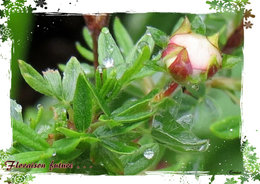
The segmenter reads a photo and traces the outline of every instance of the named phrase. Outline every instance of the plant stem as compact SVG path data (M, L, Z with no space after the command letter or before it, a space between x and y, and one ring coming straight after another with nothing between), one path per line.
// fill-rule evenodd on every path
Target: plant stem
M179 84L174 81L173 80L165 91L161 92L157 95L155 96L154 100L156 101L160 101L165 97L167 97L171 95L176 89L179 85Z
M108 26L109 20L109 14L93 14L91 15L84 15L85 22L88 28L91 33L92 38L93 42L93 46L94 62L94 66L96 70L99 64L98 61L98 38L101 31L103 27Z

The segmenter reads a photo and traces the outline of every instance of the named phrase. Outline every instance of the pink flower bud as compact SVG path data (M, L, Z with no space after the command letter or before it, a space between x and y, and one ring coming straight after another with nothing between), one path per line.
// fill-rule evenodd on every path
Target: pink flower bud
M218 46L218 33L210 37L207 37L203 35L192 33L190 24L189 20L186 18L181 26L172 36L165 50L163 51L162 56L163 61L166 65L169 71L175 80L176 82L183 83L189 82L192 83L197 83L205 80L209 77L213 76L218 70L221 66L222 62L222 58Z

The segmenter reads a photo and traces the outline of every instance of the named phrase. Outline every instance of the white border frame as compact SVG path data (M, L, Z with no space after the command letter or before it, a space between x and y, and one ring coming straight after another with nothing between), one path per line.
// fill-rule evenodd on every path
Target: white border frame
M243 88L241 100L242 118L243 122L242 129L242 136L246 136L247 139L252 146L256 147L256 153L260 158L260 132L259 109L258 104L260 104L259 72L260 66L259 55L259 41L260 25L259 19L260 13L260 4L258 0L250 0L251 4L247 8L252 8L256 18L252 20L254 24L252 29L245 29L244 56L243 79ZM207 13L213 13L214 11L209 10L209 6L206 4L206 0L157 0L150 1L131 0L127 1L117 0L95 0L91 1L81 0L46 0L48 6L47 10L40 8L33 13L53 13L60 9L59 13L101 13L124 12L140 13L149 12L171 12L194 13L200 14ZM180 183L209 183L211 176L201 176L197 180L194 175L186 175L158 174L154 173L154 175L144 176L90 176L75 174L71 175L57 174L38 174L33 182L39 184L48 182L51 183L57 182L68 183L89 183L93 182L120 183L146 182L153 183L171 183L175 182ZM1 140L0 149L5 149L11 146L12 137L11 139L12 132L10 124L10 106L9 95L11 83L10 77L11 73L10 69L11 49L12 42L9 40L0 44L0 84L1 88L0 93L0 106L1 118L0 139ZM224 183L227 177L235 177L237 176L216 176L213 183ZM27 4L33 4L33 0L28 0Z

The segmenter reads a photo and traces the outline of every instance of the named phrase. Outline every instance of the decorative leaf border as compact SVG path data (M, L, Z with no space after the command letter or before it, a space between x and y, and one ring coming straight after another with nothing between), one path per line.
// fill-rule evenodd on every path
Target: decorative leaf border
M250 4L249 0L207 0L206 3L210 5L210 9L213 9L220 13L223 12L229 12L234 13L242 11L243 12L244 22L243 26L247 29L252 28L253 24L249 19L251 18L255 18L255 16L256 15L252 14L252 9L246 9L246 5Z

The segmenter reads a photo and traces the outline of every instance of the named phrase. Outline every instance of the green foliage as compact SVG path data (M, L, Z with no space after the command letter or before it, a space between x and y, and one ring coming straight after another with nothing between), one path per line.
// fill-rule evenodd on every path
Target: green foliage
M240 134L240 132L241 118L240 116L236 116L234 117L229 117L222 120L211 125L210 130L217 136L223 139L232 139L239 138Z
M221 84L226 84L226 88L212 85L220 78L212 78L212 81L194 85L188 84L180 87L169 97L162 96L165 89L172 80L161 61L162 50L167 46L170 37L160 29L148 26L143 36L134 44L127 30L117 17L113 24L113 31L114 39L107 28L103 28L98 39L98 59L99 65L96 69L91 65L79 62L74 56L65 65L59 65L62 75L56 70L48 70L41 75L30 65L23 61L19 61L21 73L27 83L38 92L57 99L47 106L38 106L38 110L31 108L26 110L23 118L21 106L11 99L11 112L13 131L13 158L26 162L43 162L47 164L52 160L56 162L70 161L81 166L80 169L67 169L62 171L69 173L75 173L121 175L133 175L159 168L163 160L170 161L167 170L173 170L182 168L182 161L185 166L194 170L207 164L205 156L210 145L215 139L234 140L239 139L239 129L240 123L239 106L233 103L239 96L239 88L234 88L235 66L240 66L242 57L241 50L237 51L236 55L225 55L223 61L223 72L217 75L224 77ZM215 28L210 15L201 16L190 15L192 19L192 29L195 33L210 35L219 31L224 27ZM77 42L76 47L81 55L88 60L93 61L93 41L90 31L84 26L83 36L88 48ZM221 35L223 44L228 40L224 30ZM173 27L174 31L181 25L183 17ZM45 173L49 170L40 170ZM50 106L51 112L47 112Z

